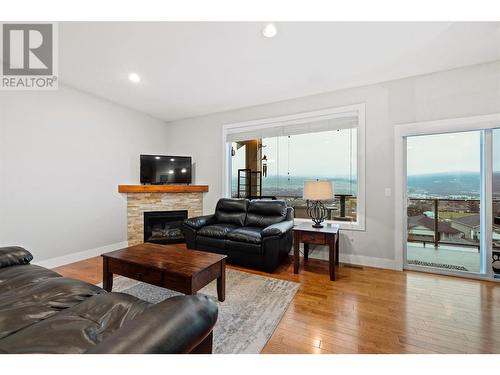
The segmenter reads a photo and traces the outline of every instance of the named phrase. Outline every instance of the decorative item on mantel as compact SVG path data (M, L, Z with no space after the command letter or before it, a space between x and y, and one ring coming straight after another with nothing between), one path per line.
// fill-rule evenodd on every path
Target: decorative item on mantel
M318 228L324 227L321 223L326 219L328 212L322 201L328 201L334 199L334 189L332 181L324 181L316 180L314 181L304 181L303 195L303 199L307 201L307 213L311 218L314 223L311 227Z

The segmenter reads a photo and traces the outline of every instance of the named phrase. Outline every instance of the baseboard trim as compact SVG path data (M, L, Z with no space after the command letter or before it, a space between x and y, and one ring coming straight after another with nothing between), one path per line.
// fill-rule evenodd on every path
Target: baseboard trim
M100 247L66 255L36 262L31 263L48 268L53 268L72 263L93 257L98 256L104 253L120 249L128 246L128 241L124 241Z
M339 255L341 263L345 263L354 265L370 267L402 271L402 268L399 262L393 259L382 258L366 256L362 255L350 254L342 254L342 251ZM328 251L318 251L313 248L310 252L309 257L310 259L328 260ZM293 256L293 251L291 251L289 255ZM301 246L301 251L303 251L302 244Z
M397 270L402 271L402 269L398 263L398 262L392 259L380 258L359 255L351 254L340 254L340 262L345 263L362 266L379 268L386 269Z
M100 255L104 253L120 249L128 246L128 241L124 241L100 247L62 256L31 263L48 268L53 268L72 263ZM396 270L402 270L401 266L396 260L384 258L380 258L353 254L344 254L340 253L340 262L345 263L362 266ZM328 260L328 252L312 251L309 256L312 259ZM289 253L293 256L293 251Z

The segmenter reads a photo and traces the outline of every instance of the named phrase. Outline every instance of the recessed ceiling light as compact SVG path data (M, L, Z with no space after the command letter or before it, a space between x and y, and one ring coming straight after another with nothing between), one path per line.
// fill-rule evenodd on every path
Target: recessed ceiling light
M170 174L174 174L174 171L173 170L169 170L168 173Z
M160 156L156 156L156 157L154 158L158 160L162 158Z
M181 173L186 173L187 171L187 169L186 168L182 168L181 171Z
M172 161L172 162L176 160L173 158L171 158L170 161Z
M268 38L272 38L276 36L277 34L277 29L275 24L273 23L269 23L267 24L266 24L262 31L263 36Z
M139 83L141 80L140 76L136 73L130 73L128 77L131 82L135 83Z

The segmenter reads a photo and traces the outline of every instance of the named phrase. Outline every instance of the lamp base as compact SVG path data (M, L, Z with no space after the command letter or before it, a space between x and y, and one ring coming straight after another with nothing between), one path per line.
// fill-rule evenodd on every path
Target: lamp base
M322 221L323 223L327 216L327 210L323 203L320 201L312 201L312 202L308 200L307 203L307 213L311 218L313 222L312 228L323 228Z

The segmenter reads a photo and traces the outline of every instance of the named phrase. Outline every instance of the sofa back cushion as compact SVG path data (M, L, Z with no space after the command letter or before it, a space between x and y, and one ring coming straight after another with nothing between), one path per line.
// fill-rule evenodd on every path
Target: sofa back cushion
M285 220L287 213L287 205L285 201L281 200L252 200L249 204L246 217L245 226L265 227Z
M218 201L216 208L215 216L218 223L234 224L239 226L243 226L245 222L246 215L249 202L247 199L233 199L223 198Z

